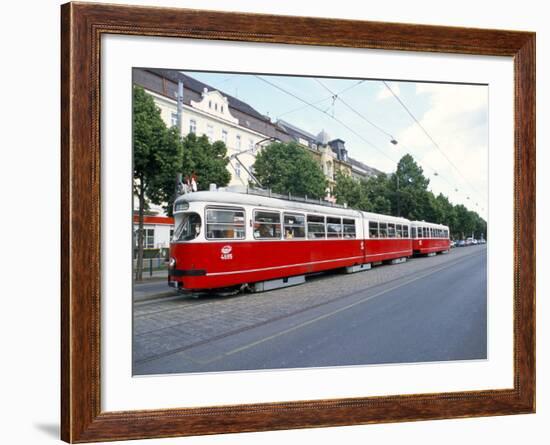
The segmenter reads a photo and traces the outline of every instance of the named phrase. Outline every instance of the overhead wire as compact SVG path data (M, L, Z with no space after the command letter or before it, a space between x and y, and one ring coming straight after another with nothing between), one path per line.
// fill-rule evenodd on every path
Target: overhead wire
M466 179L462 173L458 168L441 148L435 140L405 104L401 99L393 90L386 81L381 81L389 91L423 132L437 149L445 158L449 163L462 178L467 185L477 194L481 197L484 198L486 195L480 192Z
M362 140L394 163L398 162L370 141L357 132L352 128L336 117L332 115L325 110L322 109L291 92L276 84L258 75L255 75L258 79L287 94L302 102L312 108L324 114L337 122L345 128L354 134Z
M391 134L372 122L363 115L341 99L339 96L340 93L335 93L317 78L313 79L323 87L335 97L336 97L353 112L383 133L393 139L395 139ZM445 177L439 175L437 171L425 163L423 164L430 169L434 174L434 176L437 176L443 179L449 185L454 188L455 186Z

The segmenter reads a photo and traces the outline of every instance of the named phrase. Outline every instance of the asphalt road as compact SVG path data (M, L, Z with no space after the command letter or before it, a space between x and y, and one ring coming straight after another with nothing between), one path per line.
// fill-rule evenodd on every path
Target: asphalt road
M258 294L195 299L179 297L134 304L134 375L218 371L292 368L483 359L487 357L486 246L473 246L453 250L450 254L427 258L416 258L403 264L382 266L352 275L330 274L310 279L305 285Z

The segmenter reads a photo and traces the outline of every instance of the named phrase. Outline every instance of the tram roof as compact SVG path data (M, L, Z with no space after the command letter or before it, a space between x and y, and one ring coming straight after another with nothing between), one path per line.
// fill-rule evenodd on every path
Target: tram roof
M355 217L359 216L360 212L356 210L337 206L324 205L294 200L289 200L249 193L245 193L217 190L219 191L202 191L185 194L177 198L176 202L180 201L214 203L238 205L246 205L262 207L286 209L297 211L305 211L338 215L351 216Z
M444 228L448 229L448 226L440 224L423 221L411 221L411 224L414 226L419 226L435 228Z
M218 190L216 191L202 191L184 194L178 197L175 201L200 202L239 205L247 205L261 207L285 209L295 211L321 213L334 215L355 217L362 216L367 219L377 221L384 221L407 224L411 222L404 218L367 212L340 206L323 205L297 200L290 200L277 197L270 197L257 194L237 192L233 191Z

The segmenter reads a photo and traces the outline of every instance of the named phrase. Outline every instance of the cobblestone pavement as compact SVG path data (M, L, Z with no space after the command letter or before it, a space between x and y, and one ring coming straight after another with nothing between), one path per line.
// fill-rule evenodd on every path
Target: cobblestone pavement
M452 263L486 248L485 246L471 246L452 250L447 254L442 254L432 257L413 258L404 263L393 265L386 265L375 267L371 270L348 275L341 272L333 272L311 277L302 285L256 294L239 294L232 296L203 296L198 298L191 296L181 296L147 302L134 303L134 331L133 342L134 364L138 364L175 353L278 320L325 305L355 293L397 280L405 279L435 268Z

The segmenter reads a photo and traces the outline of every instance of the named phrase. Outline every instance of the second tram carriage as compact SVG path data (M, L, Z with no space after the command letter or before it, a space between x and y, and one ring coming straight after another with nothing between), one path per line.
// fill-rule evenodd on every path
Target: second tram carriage
M332 206L222 190L190 193L179 197L174 204L175 231L170 250L169 284L181 291L194 291L247 286L279 279L282 287L290 278L331 269L346 268L350 272L367 269L372 265L387 261L400 262L416 253L431 253L448 249L448 227L422 222L412 222L406 219ZM431 233L447 235L447 245L436 246L432 241ZM437 227L442 232L430 232ZM424 226L431 230L424 233Z

